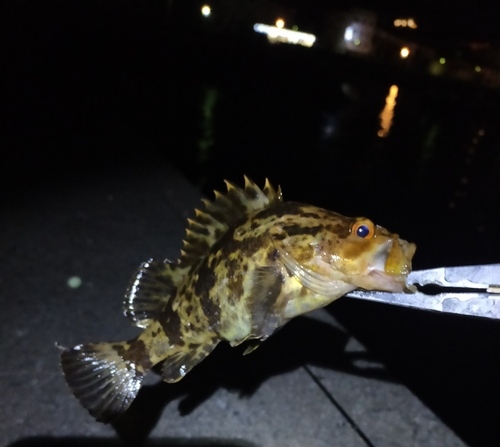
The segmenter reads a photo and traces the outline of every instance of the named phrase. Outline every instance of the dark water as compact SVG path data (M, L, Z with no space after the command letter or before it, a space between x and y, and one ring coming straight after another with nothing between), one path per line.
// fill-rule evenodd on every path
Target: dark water
M159 12L145 18L153 24L136 32L99 22L90 11L78 11L78 17L44 16L50 24L39 19L40 9L17 15L22 26L7 29L16 44L9 47L5 120L7 131L1 154L0 171L6 206L19 206L35 189L78 187L133 165L141 174L172 163L208 195L211 189L222 189L224 177L240 184L245 173L261 185L265 177L282 186L285 199L315 204L349 215L363 215L418 244L415 267L500 262L500 100L498 92L440 79L420 77L362 60L343 58L324 51L283 45L271 46L264 40L237 36L180 33L164 26ZM364 303L339 302L332 311L367 347L381 357L418 396L470 445L498 445L498 410L489 410L500 399L500 326L494 322L381 307ZM380 136L382 112L392 86L397 86L392 122L386 136Z

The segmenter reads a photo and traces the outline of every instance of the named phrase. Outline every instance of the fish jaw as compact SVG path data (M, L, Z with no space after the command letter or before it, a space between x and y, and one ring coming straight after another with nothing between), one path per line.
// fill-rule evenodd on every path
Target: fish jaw
M392 244L386 260L384 270L386 274L393 275L408 275L411 271L411 261L416 250L416 246L414 243L410 243L405 240L397 238Z
M403 292L408 288L406 284L406 275L391 275L379 270L373 270L367 275L356 277L353 278L352 283L358 287L367 290L373 290L391 292Z
M396 234L390 239L382 246L379 254L374 257L374 262L368 265L367 273L363 275L355 275L352 279L352 283L358 287L368 290L376 290L390 292L401 292L412 289L406 283L407 276L411 271L411 261L416 249L416 245L399 238Z

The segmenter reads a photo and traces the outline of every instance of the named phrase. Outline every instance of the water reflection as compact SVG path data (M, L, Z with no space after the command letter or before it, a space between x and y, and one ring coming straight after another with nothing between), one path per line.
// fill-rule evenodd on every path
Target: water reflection
M217 101L218 91L212 88L206 88L202 104L202 132L201 137L198 141L198 158L199 162L207 161L208 153L210 149L214 144L214 109Z
M473 135L468 145L467 150L463 152L462 162L457 170L454 193L448 204L449 208L454 209L458 207L471 209L476 207L473 202L477 201L477 197L474 193L474 189L482 192L484 196L494 193L495 188L493 184L488 188L488 181L480 174L483 169L477 165L481 160L485 148L482 140L485 134L484 129L480 127ZM477 211L475 215L474 224L478 232L483 232L485 227L484 224L484 212L482 208L487 206L487 198L483 197L481 206ZM490 164L494 160L489 160Z
M398 86L392 85L390 88L388 96L386 98L386 103L384 108L379 116L381 121L381 128L377 134L380 137L386 137L388 134L392 123L394 112L394 108L396 104L396 99L398 92Z

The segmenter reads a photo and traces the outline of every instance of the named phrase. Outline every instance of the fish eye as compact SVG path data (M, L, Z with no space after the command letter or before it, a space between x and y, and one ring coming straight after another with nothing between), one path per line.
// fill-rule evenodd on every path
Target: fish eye
M362 220L355 222L351 230L354 233L359 237L363 238L364 239L371 239L374 235L374 226L372 222L367 220Z
M358 227L356 233L357 235L363 238L366 238L369 234L369 229L366 225L362 225Z

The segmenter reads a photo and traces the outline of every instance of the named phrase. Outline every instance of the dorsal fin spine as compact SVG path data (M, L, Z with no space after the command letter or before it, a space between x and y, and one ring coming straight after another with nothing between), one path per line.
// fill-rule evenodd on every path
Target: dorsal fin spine
M214 227L218 229L225 229L226 227L225 225L206 212L195 209L195 213L197 218L198 225L199 224L203 226L210 226Z
M240 204L247 200L248 198L243 190L236 185L229 181L225 180L228 192L228 196L230 196L233 200Z
M208 235L210 235L210 231L204 234L197 232L190 230L192 229L186 228L186 238L185 240L190 243L203 243Z
M214 191L216 198L214 203L224 208L226 212L230 213L234 212L235 206L240 212L244 214L245 210L243 206L228 193L226 196L217 191Z
M283 200L282 191L280 186L278 186L276 197L276 200L280 202L284 201Z
M188 226L185 231L189 231L195 234L203 235L206 236L210 234L211 233L210 229L208 229L206 225L203 225L196 221L188 218Z
M263 192L268 198L271 203L275 201L277 197L276 191L275 190L267 178L265 180L265 184Z
M271 206L282 200L280 187L276 192L267 178L263 191L251 180L245 176L244 189L225 179L227 190L225 194L214 190L215 199L211 201L207 199L201 199L205 207L203 211L195 209L195 219L188 219L188 226L179 264L183 267L197 265L208 253L210 249L230 227L245 217Z

